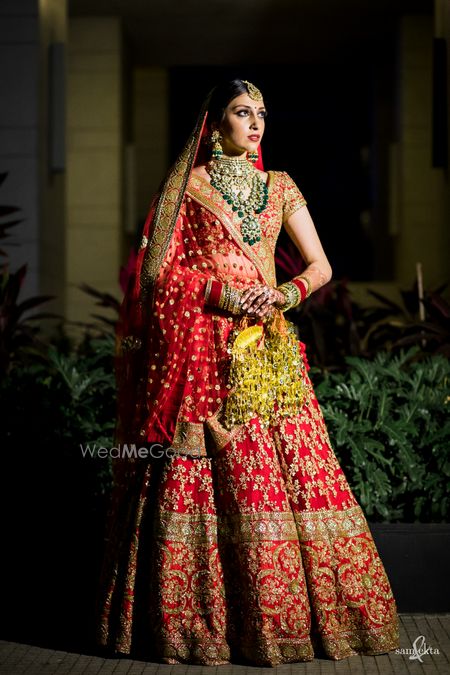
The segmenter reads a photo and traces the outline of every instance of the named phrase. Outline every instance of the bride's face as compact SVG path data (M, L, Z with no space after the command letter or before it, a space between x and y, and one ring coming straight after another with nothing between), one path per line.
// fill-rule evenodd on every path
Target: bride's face
M223 138L221 142L224 154L230 156L242 155L249 151L256 151L261 141L265 127L265 118L267 114L263 101L253 101L248 94L242 94L232 100L225 109L223 119L219 129Z

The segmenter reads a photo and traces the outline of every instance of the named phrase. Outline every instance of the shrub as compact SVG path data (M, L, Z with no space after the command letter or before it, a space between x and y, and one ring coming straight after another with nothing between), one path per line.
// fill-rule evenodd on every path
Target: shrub
M373 520L438 522L447 521L449 516L450 472L450 363L440 354L416 361L417 348L413 348L396 356L385 352L370 360L357 357L347 357L348 370L343 373L320 374L313 370L313 377L318 380L315 389L320 402L336 454L355 494L368 517Z

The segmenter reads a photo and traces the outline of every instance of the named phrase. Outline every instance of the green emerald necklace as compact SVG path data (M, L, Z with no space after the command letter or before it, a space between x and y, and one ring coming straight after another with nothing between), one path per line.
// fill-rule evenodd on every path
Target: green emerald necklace
M222 157L211 160L208 164L207 170L211 178L211 185L221 193L223 198L242 221L240 225L244 242L252 245L261 240L261 229L257 215L266 209L268 198L268 188L253 165L245 158L235 158Z

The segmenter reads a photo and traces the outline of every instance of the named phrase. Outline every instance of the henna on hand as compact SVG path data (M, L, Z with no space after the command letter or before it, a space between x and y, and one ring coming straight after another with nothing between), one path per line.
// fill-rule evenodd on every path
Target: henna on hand
M241 305L243 312L250 315L255 314L258 316L266 316L270 309L273 314L272 308L275 302L280 302L282 294L277 290L268 286L258 286L247 290L242 294ZM284 295L282 299L284 301Z

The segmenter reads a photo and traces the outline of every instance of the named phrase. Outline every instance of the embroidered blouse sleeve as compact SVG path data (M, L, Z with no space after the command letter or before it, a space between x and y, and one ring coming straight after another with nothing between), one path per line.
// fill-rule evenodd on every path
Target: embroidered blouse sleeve
M282 172L283 188L283 222L284 222L301 207L308 203L294 181L286 172Z

